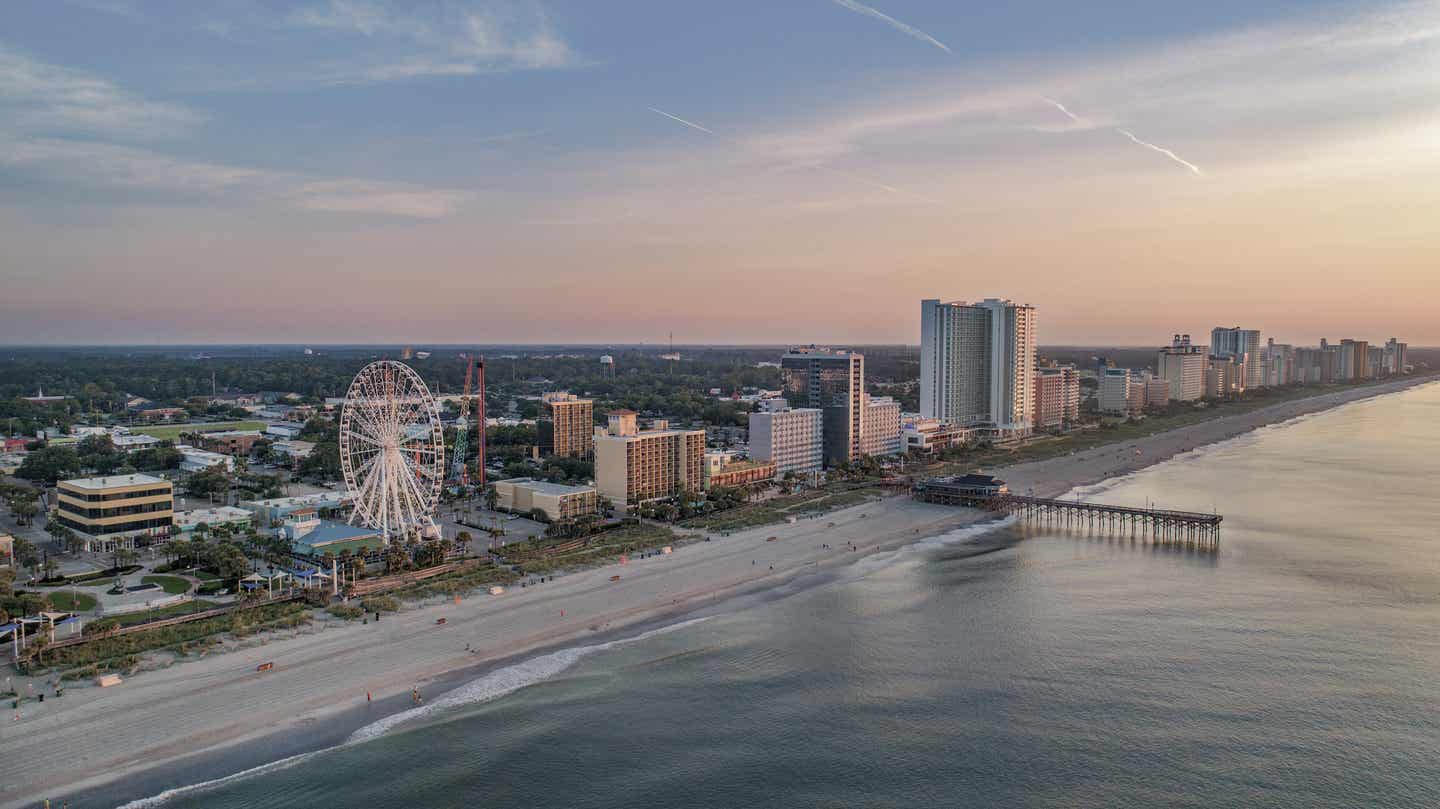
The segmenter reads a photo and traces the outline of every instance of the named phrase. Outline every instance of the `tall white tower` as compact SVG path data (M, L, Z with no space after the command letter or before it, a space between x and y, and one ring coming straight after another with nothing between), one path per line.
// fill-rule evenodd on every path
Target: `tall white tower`
M1030 432L1033 428L1036 340L1036 316L1034 307L996 298L974 303L922 300L921 335L921 416L961 426L990 427L1010 432Z

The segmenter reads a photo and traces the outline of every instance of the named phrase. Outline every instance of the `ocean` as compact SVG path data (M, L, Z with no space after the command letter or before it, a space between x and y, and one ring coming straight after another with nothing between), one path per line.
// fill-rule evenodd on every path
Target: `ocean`
M184 788L135 804L218 809L473 807L910 807L921 806L1088 807L1432 807L1440 805L1440 416L1440 384L1340 407L1204 449L1079 494L1104 502L1221 512L1225 517L1219 554L1152 546L1144 541L1039 531L1004 522L925 541L899 552L867 558L822 583L607 644L561 650L485 674L411 715L362 728L346 744L199 788Z

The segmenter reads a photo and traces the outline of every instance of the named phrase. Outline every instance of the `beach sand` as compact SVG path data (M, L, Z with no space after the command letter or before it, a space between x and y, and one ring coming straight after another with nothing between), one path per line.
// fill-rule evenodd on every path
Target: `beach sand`
M63 699L24 704L22 719L0 725L0 807L32 807L49 797L53 805L81 794L106 798L99 805L111 805L339 742L359 726L410 707L409 690L418 684L428 700L497 664L568 644L598 642L714 607L734 598L798 582L871 554L991 518L979 512L890 497L795 523L759 528L682 546L673 553L566 575L540 585L385 615L380 622L272 635L266 643L142 673L113 688L72 688ZM1256 428L1416 384L1409 380L1298 400L1117 445L996 470L1016 490L1051 496L1139 469L1200 446L1221 441ZM272 671L256 672L257 665L274 662Z

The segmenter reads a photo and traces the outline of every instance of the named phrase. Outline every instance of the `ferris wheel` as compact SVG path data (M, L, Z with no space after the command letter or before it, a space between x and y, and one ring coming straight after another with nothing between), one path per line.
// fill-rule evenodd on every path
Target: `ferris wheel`
M355 497L351 523L360 522L391 537L399 537L418 530L423 536L434 532L432 516L438 502L444 476L443 437L437 404L418 374L404 363L384 360L365 365L351 383L340 418L340 461L346 484Z

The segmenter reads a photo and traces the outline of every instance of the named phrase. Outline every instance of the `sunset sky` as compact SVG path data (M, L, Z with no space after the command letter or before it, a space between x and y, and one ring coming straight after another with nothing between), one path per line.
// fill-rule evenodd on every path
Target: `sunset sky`
M1160 345L1173 334L1237 324L1298 345L1346 337L1440 345L1440 3L1168 2L801 0L707 3L654 0L195 2L11 0L0 33L0 343L343 342L641 342L751 342L918 343L919 300L1009 297L1038 306L1042 344Z

